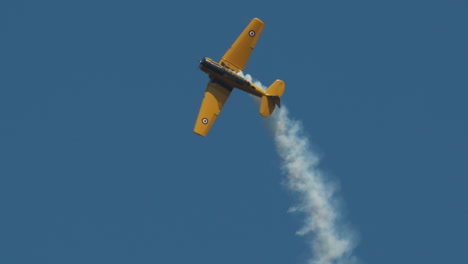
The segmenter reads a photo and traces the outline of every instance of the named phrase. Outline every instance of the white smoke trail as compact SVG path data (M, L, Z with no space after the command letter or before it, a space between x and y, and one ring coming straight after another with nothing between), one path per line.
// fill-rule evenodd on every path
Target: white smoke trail
M340 214L335 195L336 187L332 184L325 181L324 175L318 168L319 158L311 149L307 138L302 131L302 126L300 122L293 120L289 117L287 108L283 105L282 109L277 109L275 114L269 119L270 124L273 128L278 155L282 158L284 168L288 177L287 187L299 196L300 204L294 207L291 211L298 211L304 214L306 218L303 227L296 233L311 238L311 244L313 257L308 263L321 264L355 263L356 259L352 255L352 251L355 246L354 234L346 228L340 218Z
M357 259L351 254L356 243L354 233L345 226L341 217L337 199L335 185L328 181L318 167L319 157L311 149L308 139L304 134L301 122L289 118L288 109L283 105L280 109L276 109L273 115L267 119L270 126L273 130L277 151L282 160L284 169L287 175L287 187L297 195L300 203L289 211L300 211L305 217L304 225L296 234L309 238L313 257L309 260L309 264L333 264L356 263ZM265 90L266 88L259 81L253 83ZM252 76L240 74L252 82Z

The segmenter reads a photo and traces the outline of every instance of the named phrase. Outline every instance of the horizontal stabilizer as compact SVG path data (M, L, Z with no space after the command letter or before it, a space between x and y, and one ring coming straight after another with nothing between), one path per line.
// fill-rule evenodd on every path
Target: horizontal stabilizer
M280 97L283 95L285 88L285 83L281 80L277 79L266 91L266 94L269 96L276 96Z
M260 110L260 114L265 117L270 116L273 112L276 106L281 107L280 97L283 95L285 87L285 83L281 80L277 80L265 91L266 95L262 96L261 101Z

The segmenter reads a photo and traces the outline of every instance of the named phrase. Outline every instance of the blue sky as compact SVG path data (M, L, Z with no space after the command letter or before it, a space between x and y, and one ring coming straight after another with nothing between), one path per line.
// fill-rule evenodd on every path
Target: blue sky
M294 234L302 224L301 215L288 213L288 208L295 204L295 196L286 189L272 137L258 113L258 107L247 94L235 90L207 138L200 138L192 130L208 77L198 69L198 61L206 55L218 61L252 17L259 17L267 24L245 71L267 85L279 77L287 83L283 102L288 106L291 116L302 121L307 136L322 158L320 167L330 178L339 183L345 219L359 235L360 241L354 253L363 263L460 263L468 259L468 207L468 149L467 6L466 1L313 1L305 2L245 1L184 1L159 3L155 1L99 1L3 1L0 5L0 252L0 263L306 263L310 253L305 239Z

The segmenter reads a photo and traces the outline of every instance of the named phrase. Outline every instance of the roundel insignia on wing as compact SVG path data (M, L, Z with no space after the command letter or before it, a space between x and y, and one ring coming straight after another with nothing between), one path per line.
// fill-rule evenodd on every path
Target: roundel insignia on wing
M255 32L254 30L250 30L248 34L249 34L250 37L254 37L256 33Z
M202 120L201 120L204 125L205 123L205 125L209 123L207 122L209 122L207 118L202 118Z

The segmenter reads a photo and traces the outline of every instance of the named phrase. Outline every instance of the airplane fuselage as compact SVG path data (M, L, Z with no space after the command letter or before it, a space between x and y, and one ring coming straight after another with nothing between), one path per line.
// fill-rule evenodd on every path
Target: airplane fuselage
M200 69L209 75L212 80L218 83L228 90L232 90L233 88L237 88L258 97L262 97L266 93L262 89L244 78L233 70L226 66L220 64L209 58L205 57L200 62Z

